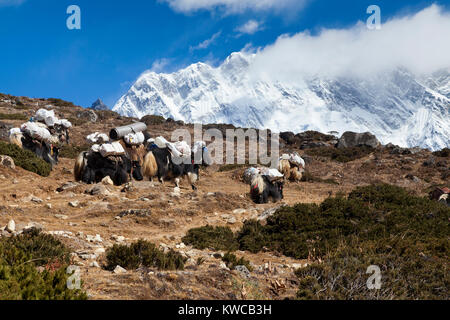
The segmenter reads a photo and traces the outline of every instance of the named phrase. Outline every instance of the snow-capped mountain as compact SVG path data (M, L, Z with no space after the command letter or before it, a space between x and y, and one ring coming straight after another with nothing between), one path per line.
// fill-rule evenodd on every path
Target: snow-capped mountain
M143 73L129 91L118 101L113 110L125 116L141 117L150 114L159 115L189 122L214 123L229 123L242 127L269 128L275 131L289 131L300 132L308 130L315 130L323 132L336 131L341 133L345 131L372 132L384 143L390 142L405 147L420 146L435 150L450 146L450 70L442 71L426 77L417 77L405 70L400 68L391 72L360 79L341 77L332 78L320 77L298 80L295 84L276 81L254 79L249 70L256 54L232 53L220 66L214 67L200 62L172 74L160 74L150 71Z

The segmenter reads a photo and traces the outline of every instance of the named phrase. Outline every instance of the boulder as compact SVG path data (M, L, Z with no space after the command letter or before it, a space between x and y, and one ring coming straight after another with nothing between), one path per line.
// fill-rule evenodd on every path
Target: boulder
M114 270L113 273L118 274L122 274L128 272L125 269L118 265Z
M376 137L376 136L370 133L371 132L361 133L349 132L345 132L339 140L339 141L337 145L338 148L348 148L360 146L366 146L374 148L379 147L380 143Z
M94 110L90 109L91 110L87 110L81 111L76 114L77 118L82 119L89 121L93 123L96 123L98 119L98 116Z
M10 233L14 233L16 230L16 225L14 220L10 220L7 225L5 229L6 231Z
M0 158L0 165L7 168L14 169L16 168L14 161L11 157L3 155L1 155Z
M102 179L101 183L104 185L106 185L113 186L114 184L114 183L110 177L108 176L106 176L106 177Z

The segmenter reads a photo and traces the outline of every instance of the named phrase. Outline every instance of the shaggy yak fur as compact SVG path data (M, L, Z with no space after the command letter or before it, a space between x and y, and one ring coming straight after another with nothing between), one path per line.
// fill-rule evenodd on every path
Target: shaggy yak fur
M147 151L147 147L143 145L137 146L133 146L126 144L123 140L119 140L124 149L126 153L128 158L131 162L131 168L130 177L131 177L138 181L143 181L143 170L142 168Z
M284 181L279 181L271 182L267 176L255 175L252 180L251 185L250 193L253 201L258 204L263 204L268 203L270 197L273 200L271 201L276 202L280 201L284 198L283 193Z
M47 143L32 139L31 137L25 134L17 133L10 136L10 143L14 144L22 148L30 151L36 154L40 158L49 163L52 167L58 163L59 148L53 145L48 145Z
M299 167L294 165L288 160L281 160L279 164L278 170L282 173L287 180L294 181L301 181L303 174L303 168L299 168Z
M161 183L166 179L174 180L177 187L179 187L179 184L182 177L187 177L190 184L193 190L197 189L195 184L199 178L199 171L200 165L194 163L194 154L191 158L191 163L187 164L186 163L178 164L173 163L171 154L168 148L153 148L148 152L144 159L144 163L142 167L144 176L148 177L151 181L156 175ZM204 161L202 165L207 165Z
M97 183L101 182L105 177L109 176L113 181L115 185L119 186L128 182L129 180L129 174L131 171L131 161L125 156L108 157L106 158L102 157L99 153L89 152L82 152L76 160L74 170L74 176L76 181L81 181L88 184Z

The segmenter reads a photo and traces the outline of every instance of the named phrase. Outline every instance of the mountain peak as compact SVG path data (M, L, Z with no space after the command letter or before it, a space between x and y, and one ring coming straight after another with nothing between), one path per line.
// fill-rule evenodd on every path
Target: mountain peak
M109 107L105 105L101 99L99 97L92 105L90 108L90 109L97 110L109 110Z
M128 93L117 102L113 110L125 116L140 117L150 114L160 115L187 122L210 123L229 123L241 127L267 128L277 132L287 131L300 132L311 130L324 132L339 131L370 132L374 134L385 144L392 142L404 147L412 147L417 145L434 150L450 146L450 123L449 119L450 91L450 74L445 70L437 75L429 75L426 82L407 70L398 69L379 76L365 79L340 78L324 75L310 80L299 75L299 83L285 83L269 79L254 80L249 70L256 55L243 52L234 52L219 67L213 67L204 63L196 63L170 75L160 74L150 77L140 77Z

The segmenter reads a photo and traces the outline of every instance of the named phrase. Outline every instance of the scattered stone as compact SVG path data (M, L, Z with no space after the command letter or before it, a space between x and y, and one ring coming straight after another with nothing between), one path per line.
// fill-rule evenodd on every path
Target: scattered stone
M121 212L119 215L119 217L123 217L131 215L136 216L147 217L151 215L151 213L150 209L129 209L131 210L126 210Z
M76 113L77 118L82 119L89 121L93 123L96 123L98 119L98 116L93 110L89 109L90 110L81 111Z
M72 182L68 182L57 188L56 192L62 192L72 190L78 186L79 184Z
M77 208L79 205L79 201L71 201L73 202L69 202L69 205L74 208Z
M98 234L95 235L97 236L88 235L87 234L86 239L88 242L95 243L102 243L103 241L100 235Z
M32 202L39 203L43 203L43 200L37 197L32 197L31 200Z
M101 183L104 185L106 185L113 186L114 184L114 183L110 177L108 176L106 176L106 177L102 179Z
M231 218L227 220L227 223L232 225L237 223L237 221L235 217L231 217Z
M123 242L125 241L125 237L123 236L112 235L111 238L113 240L117 242Z
M248 211L245 209L237 209L233 211L233 214L237 214L242 215L240 214L244 214Z
M10 233L14 233L16 230L16 225L14 220L10 220L7 225L5 229L7 231Z
M98 248L94 250L96 251L94 251L96 255L100 255L105 253L106 252L105 248L101 247Z
M67 220L68 218L68 216L59 214L57 214L56 213L55 218L63 220Z
M52 204L48 203L44 206L48 209L52 209Z
M265 220L269 217L273 215L276 211L285 206L287 206L284 204L273 208L271 208L266 210L256 218L258 219L256 220L260 221Z
M11 157L3 155L1 155L0 158L0 165L7 168L14 169L16 168L14 161Z
M409 174L404 178L406 178L414 182L415 183L419 183L421 180L417 177L411 174Z
M175 246L177 247L175 248L179 249L183 249L187 246L183 243L181 243Z
M100 268L100 266L97 261L92 261L94 262L91 262L89 266L91 267Z
M240 265L238 266L236 266L235 269L241 276L241 277L246 278L250 278L251 275L250 272L246 266Z
M126 270L120 266L119 265L114 269L113 273L118 274L123 274L127 272L127 270Z
M103 196L107 196L111 194L111 192L104 186L106 185L98 184L86 190L85 193L93 196L97 196L98 195Z

